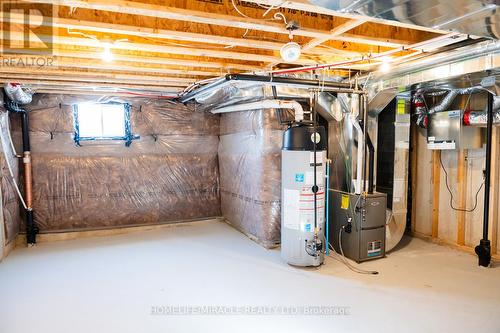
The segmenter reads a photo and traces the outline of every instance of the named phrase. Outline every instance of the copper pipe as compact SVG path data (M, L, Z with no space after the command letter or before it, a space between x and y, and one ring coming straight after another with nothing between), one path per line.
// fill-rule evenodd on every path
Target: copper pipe
M24 171L25 187L25 191L27 210L31 210L33 206L32 180L32 172L31 153L28 151L24 153L23 161L24 165Z

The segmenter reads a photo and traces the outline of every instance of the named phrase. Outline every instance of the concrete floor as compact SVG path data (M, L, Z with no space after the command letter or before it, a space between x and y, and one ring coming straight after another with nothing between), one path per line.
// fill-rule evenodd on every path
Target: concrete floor
M362 268L379 270L381 274L367 276L353 273L335 259L328 259L325 266L318 269L301 269L288 266L281 261L278 250L265 250L223 222L207 221L189 225L179 225L161 230L103 238L40 244L35 248L16 249L0 266L0 332L4 333L155 332L424 332L500 332L500 267L485 269L477 267L475 256L415 239L405 239L399 249L384 259L363 264ZM271 312L272 306L290 306L292 311L301 311L298 307L321 306L337 306L346 311L346 315L164 315L165 311L182 310L172 305L215 306L212 311L230 311L232 307L240 307L237 311ZM153 306L161 315L151 315Z

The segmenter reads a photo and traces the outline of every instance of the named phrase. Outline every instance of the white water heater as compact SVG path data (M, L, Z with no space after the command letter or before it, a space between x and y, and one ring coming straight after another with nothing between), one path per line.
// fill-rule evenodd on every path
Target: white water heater
M282 160L282 199L281 222L281 256L289 264L299 266L319 266L324 262L325 239L324 235L325 219L325 172L327 140L324 127L303 123L294 123L285 132L283 137Z

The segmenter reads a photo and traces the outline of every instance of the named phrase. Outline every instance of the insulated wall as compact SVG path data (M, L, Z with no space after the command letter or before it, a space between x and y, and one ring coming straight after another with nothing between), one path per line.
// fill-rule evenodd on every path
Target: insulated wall
M228 113L221 116L221 132L219 150L219 158L221 193L221 205L223 216L235 227L265 247L272 247L280 243L281 155L282 129L273 110L252 111Z
M220 216L219 180L217 155L219 127L218 116L196 111L188 106L166 100L134 98L107 101L127 102L131 105L131 131L140 137L132 142L130 147L125 147L125 141L82 141L80 147L74 143L73 114L72 105L81 102L93 101L106 102L107 100L79 96L36 94L32 103L26 107L30 115L30 133L33 161L33 181L35 221L42 232L90 229L161 223L175 221ZM16 128L20 128L20 124L11 124Z
M2 216L0 220L4 222L5 236L5 243L8 244L13 241L14 241L20 229L21 220L20 209L20 205L15 188L10 176L7 162L9 163L15 178L18 179L19 171L19 160L15 156L10 144L8 131L9 117L6 111L3 107L2 95L0 93L0 140L2 140L2 144L0 146L0 185ZM16 117L14 115L10 117Z
M485 146L480 149L471 149L432 151L427 148L427 134L425 129L415 129L413 136L413 146L414 172L413 179L414 185L412 219L412 231L416 234L434 238L449 244L464 246L474 248L482 237L484 205L484 195L485 191L483 173L486 156ZM490 213L489 224L489 238L492 242L492 254L500 253L499 209L500 205L500 126L494 126L493 131L491 169ZM471 110L483 110L486 105L486 96L477 94L471 96L470 105ZM467 102L468 96L464 95L457 98L455 102L458 106L454 105L451 109L458 109ZM486 132L483 128L483 139Z

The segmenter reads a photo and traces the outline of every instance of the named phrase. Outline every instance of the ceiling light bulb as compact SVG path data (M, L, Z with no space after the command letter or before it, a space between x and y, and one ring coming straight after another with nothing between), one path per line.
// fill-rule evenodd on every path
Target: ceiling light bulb
M102 57L103 61L108 62L109 62L113 61L114 57L112 52L111 49L111 45L109 44L105 44L104 46L104 50L102 54Z
M280 52L282 59L286 62L293 62L297 61L300 57L301 53L301 49L300 45L295 42L290 42L286 44L281 47Z
M384 62L380 67L380 71L384 72L384 73L388 72L391 68L391 67L390 63L386 62Z
M393 60L392 58L388 56L385 56L378 59L379 60L383 63L382 64L380 67L380 71L384 72L384 73L388 72L391 68L391 63Z

